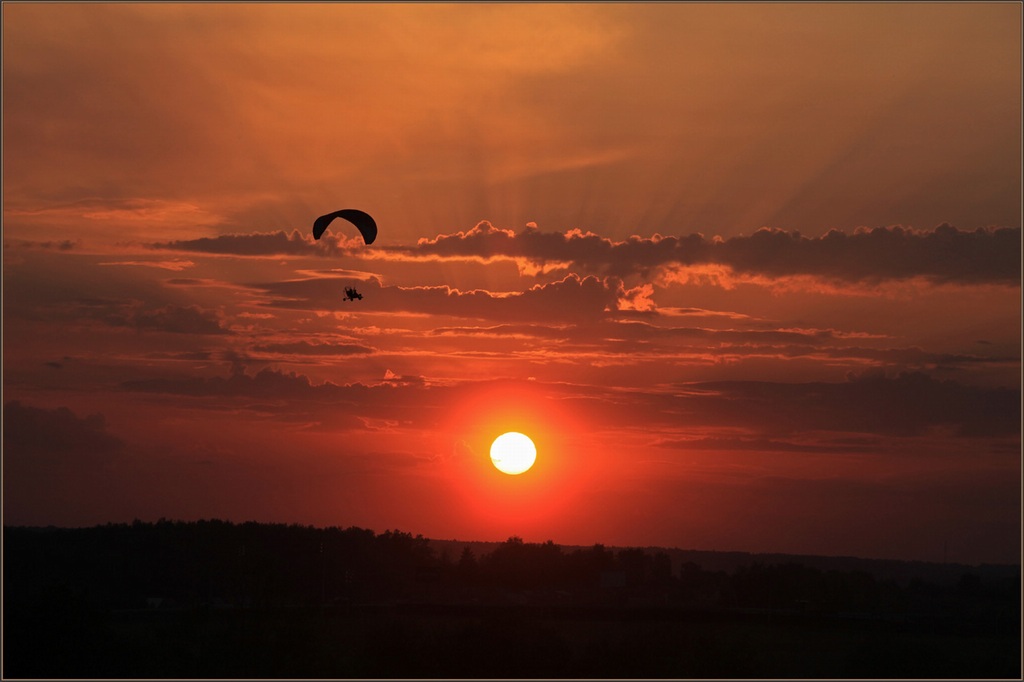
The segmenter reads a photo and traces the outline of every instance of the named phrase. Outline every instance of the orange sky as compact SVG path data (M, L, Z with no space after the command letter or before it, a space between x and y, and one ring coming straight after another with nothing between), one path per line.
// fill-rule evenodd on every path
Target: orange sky
M644 545L942 560L1008 562L1020 557L1021 11L1020 4L5 4L3 8L3 164L4 522L73 525L161 518L218 518L396 529L438 538ZM486 459L490 441L504 430L522 430L538 442L537 466L519 478L499 474ZM345 223L315 243L309 229L317 215L348 206L370 212L381 231L367 247ZM362 301L342 301L346 284L365 293Z

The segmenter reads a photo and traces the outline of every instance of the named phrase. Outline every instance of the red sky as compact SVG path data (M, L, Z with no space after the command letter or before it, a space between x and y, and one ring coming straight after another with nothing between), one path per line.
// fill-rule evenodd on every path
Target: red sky
M1021 7L1018 3L905 4L5 4L3 8L3 511L5 524L89 525L111 521L209 518L396 529L441 539L545 541L976 562L1019 562L1021 549ZM490 440L508 429L528 433L539 447L536 467L517 478L498 473L486 458ZM309 229L316 215L356 207L375 216L381 236L369 247L343 222L315 242ZM344 286L358 286L364 300L343 302Z

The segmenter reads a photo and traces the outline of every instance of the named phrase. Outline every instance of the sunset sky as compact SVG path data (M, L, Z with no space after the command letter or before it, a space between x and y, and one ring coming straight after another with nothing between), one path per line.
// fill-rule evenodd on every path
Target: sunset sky
M1021 550L1021 3L903 4L16 4L3 4L3 523L76 526L139 520L213 518L400 530L432 538L670 547L1017 564ZM492 439L510 429L530 435L538 462L519 477L497 472L487 456ZM370 246L343 220L314 242L312 220L342 207L368 211L381 231ZM357 286L364 300L343 301L344 287Z

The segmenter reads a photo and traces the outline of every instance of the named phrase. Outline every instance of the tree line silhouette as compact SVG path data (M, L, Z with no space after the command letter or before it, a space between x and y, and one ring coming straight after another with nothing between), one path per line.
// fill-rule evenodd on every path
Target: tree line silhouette
M428 539L402 531L214 521L113 524L79 529L4 527L4 611L5 677L180 676L495 676L732 676L811 673L827 676L868 674L899 675L920 673L954 677L958 665L967 677L1018 670L1020 657L1020 574L964 573L954 585L880 579L864 571L821 570L796 563L742 565L732 572L705 569L691 561L674 568L669 554L657 549L589 547L566 550L552 542L528 543L515 536L479 555L467 544L460 552L436 551ZM823 625L852 636L817 668L800 657L784 658L784 647L763 644L788 628L807 634ZM535 651L529 662L502 652L499 641ZM933 642L924 654L904 644ZM601 623L599 630L580 630L582 623Z

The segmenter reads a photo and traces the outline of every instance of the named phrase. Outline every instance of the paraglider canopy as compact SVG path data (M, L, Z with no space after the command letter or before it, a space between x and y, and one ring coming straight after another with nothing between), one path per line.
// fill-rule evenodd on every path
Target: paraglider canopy
M336 218L342 218L354 224L361 234L366 244L371 244L377 236L377 226L373 218L365 212L355 209L343 209L318 217L313 223L313 235L315 239L319 240L329 224Z

